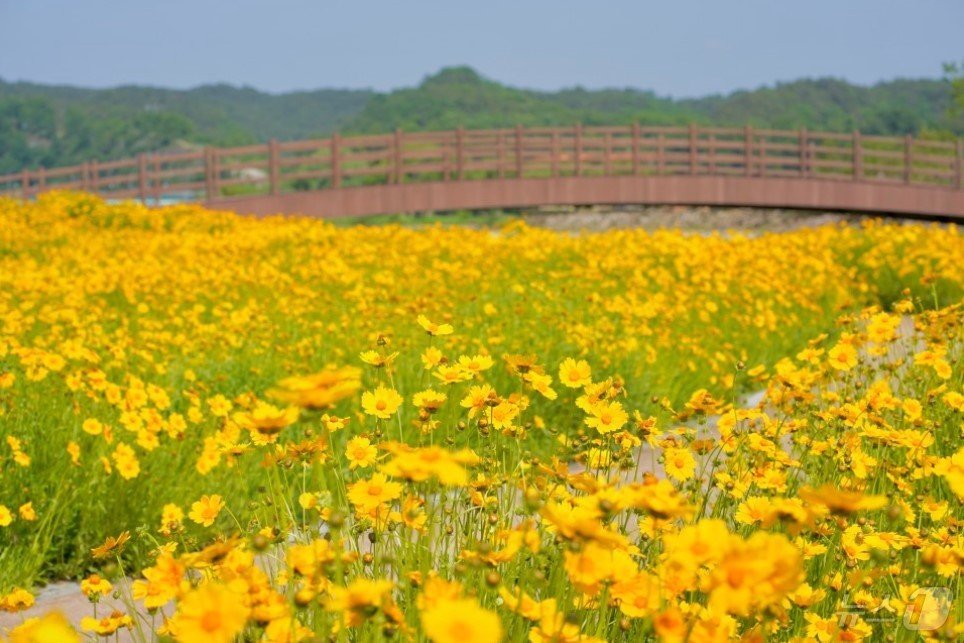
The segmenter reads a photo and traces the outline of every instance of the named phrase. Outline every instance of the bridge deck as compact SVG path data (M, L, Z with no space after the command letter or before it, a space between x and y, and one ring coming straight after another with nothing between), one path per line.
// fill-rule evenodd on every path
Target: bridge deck
M799 208L877 213L964 221L964 191L914 186L848 182L836 180L702 176L639 177L620 176L616 177L580 177L504 179L366 186L226 199L213 202L210 206L253 215L295 213L326 218L409 212L530 207L543 205L636 204L670 204Z

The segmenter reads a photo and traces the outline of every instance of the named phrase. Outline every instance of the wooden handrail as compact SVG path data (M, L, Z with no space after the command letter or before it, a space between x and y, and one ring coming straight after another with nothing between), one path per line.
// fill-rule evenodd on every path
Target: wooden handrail
M624 126L586 127L578 125L564 128L511 128L418 132L395 131L386 135L332 136L328 139L281 142L168 154L153 154L101 163L89 161L73 166L22 171L0 176L0 195L31 197L52 189L85 189L107 197L133 194L142 201L167 197L213 201L238 194L280 194L302 190L446 180L512 179L593 176L705 175L813 178L918 185L964 190L964 141L932 141L903 137L862 136L857 130L849 135L829 132L743 128Z

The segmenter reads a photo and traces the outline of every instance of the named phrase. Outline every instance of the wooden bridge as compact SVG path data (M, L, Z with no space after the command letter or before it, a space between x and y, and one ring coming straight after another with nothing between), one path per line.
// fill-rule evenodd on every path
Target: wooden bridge
M697 127L631 127L524 128L394 133L284 142L166 154L141 155L136 158L0 175L0 193L28 198L50 189L82 189L113 199L138 199L148 203L192 201L247 214L297 213L322 217L359 216L387 213L521 207L560 204L674 204L751 206L853 211L964 220L964 142L821 132Z

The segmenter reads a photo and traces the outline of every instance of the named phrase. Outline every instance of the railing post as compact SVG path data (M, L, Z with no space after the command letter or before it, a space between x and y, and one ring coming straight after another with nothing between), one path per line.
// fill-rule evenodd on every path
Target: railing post
M913 151L913 137L909 135L905 135L904 140L903 167L903 182L907 184L911 183L912 173Z
M89 163L90 162L86 161L81 164L81 187L83 191L89 191L90 185L90 172Z
M214 164L212 150L210 146L204 147L203 164L204 162L205 189L205 201L210 202L214 200Z
M747 125L744 128L744 170L746 176L752 176L752 158L753 148L752 150L753 132L751 126Z
M559 156L558 133L554 128L551 134L551 157L550 159L551 175L554 178L559 175Z
M632 141L632 150L631 154L632 160L632 175L638 175L640 170L640 159L639 152L641 135L640 134L640 126L638 122L634 122L632 126L631 143Z
M456 176L459 181L463 180L464 176L464 128L460 126L456 129L455 136L456 158Z
M806 177L808 174L808 168L807 147L808 135L806 127L802 127L799 131L799 169L801 177Z
M29 199L30 195L30 174L27 168L22 169L21 182L21 189L23 201Z
M270 195L277 196L280 194L280 158L279 145L276 138L270 138L268 145L269 184Z
M497 135L497 175L499 179L503 179L505 176L505 132L500 128Z
M46 191L46 169L42 166L37 169L38 181L38 194L42 192Z
M661 175L665 174L666 167L665 160L665 133L661 131L657 133L657 175Z
M137 159L137 170L138 174L137 178L138 192L138 197L142 204L145 204L147 199L147 179L146 172L147 168L146 163L146 157L144 153L139 153Z
M162 190L163 178L161 174L162 168L162 162L161 157L155 154L153 157L153 174L152 185L155 205L159 205Z
M336 132L332 134L330 142L331 144L330 154L331 170L331 182L333 188L339 188L341 184L340 149L340 134Z
M88 167L89 177L89 188L91 192L97 193L99 188L99 165L97 161L90 161Z
M394 176L393 181L396 184L400 184L404 181L403 172L403 134L401 128L396 128L393 139L394 154L393 165Z
M709 169L708 170L709 174L714 175L716 172L716 133L710 132L708 136L707 147Z
M612 173L612 154L611 133L607 131L604 135L604 175L609 177Z
M956 161L957 189L964 189L964 139L958 137L957 141L956 152Z
M515 161L516 169L515 167L516 174L519 179L523 178L523 129L521 125L516 125L515 132Z
M691 123L689 126L689 167L691 175L695 175L697 167L697 130L695 124Z
M852 150L853 172L853 180L856 181L862 180L863 175L862 149L860 131L854 130L852 137Z
M581 176L582 162L582 124L576 124L574 132L574 173L576 177Z

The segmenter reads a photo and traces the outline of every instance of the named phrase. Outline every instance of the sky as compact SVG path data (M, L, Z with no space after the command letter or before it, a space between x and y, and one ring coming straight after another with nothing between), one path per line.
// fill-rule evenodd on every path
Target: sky
M597 0L593 1L495 0L353 0L0 0L0 78L93 87L138 84L182 88L223 81L273 92L326 87L371 88L382 91L415 84L441 67L468 64L489 78L514 86L551 90L567 87L634 87L680 98L722 93L805 77L831 76L862 84L900 77L940 77L942 62L964 60L964 0Z

